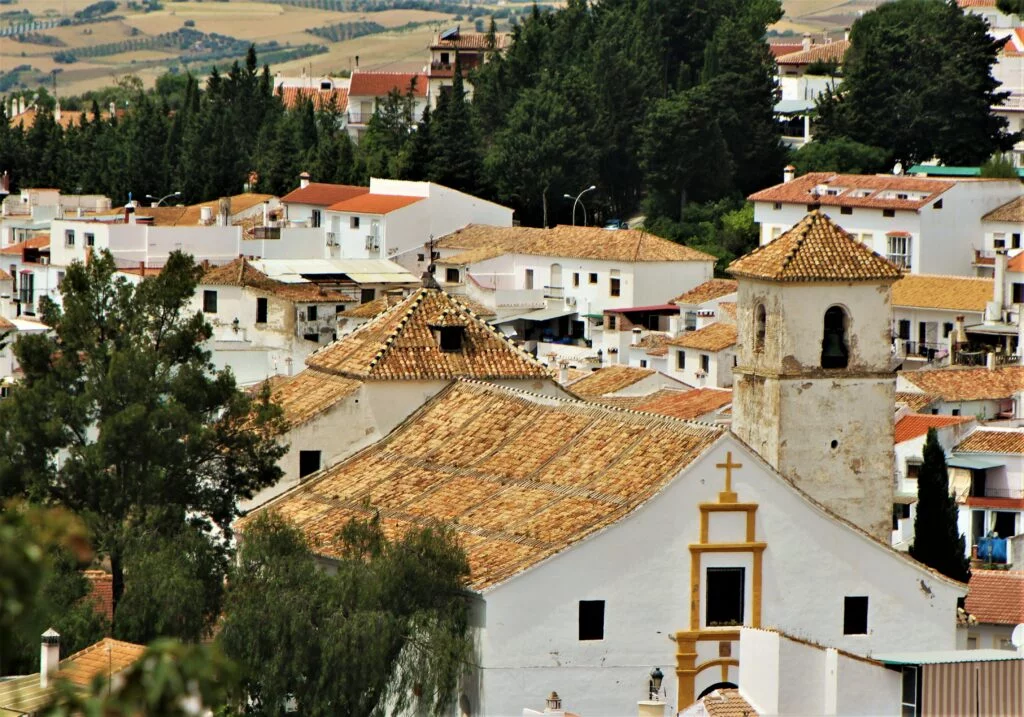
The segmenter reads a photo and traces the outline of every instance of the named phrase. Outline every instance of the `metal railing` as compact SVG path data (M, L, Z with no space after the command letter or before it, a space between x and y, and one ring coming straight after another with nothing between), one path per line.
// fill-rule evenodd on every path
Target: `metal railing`
M550 298L559 299L564 298L564 287L560 286L544 286L544 292L545 298Z

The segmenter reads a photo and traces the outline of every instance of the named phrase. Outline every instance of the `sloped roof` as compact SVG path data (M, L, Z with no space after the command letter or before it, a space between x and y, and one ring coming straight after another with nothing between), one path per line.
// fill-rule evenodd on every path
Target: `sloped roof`
M779 237L732 262L727 269L734 276L784 282L849 281L874 281L895 280L902 276L897 267L856 240L819 210L812 210L797 224Z
M494 37L495 41L494 47L489 47L488 33L460 32L453 37L441 39L436 35L429 49L437 49L500 50L506 49L511 43L511 33L503 32L497 32Z
M357 71L352 74L349 89L349 97L361 96L376 97L384 97L394 89L405 95L412 87L414 96L427 97L428 77L422 73L411 73L368 71Z
M993 292L993 280L989 278L914 274L907 274L893 284L892 293L892 306L941 309L961 311L984 312L986 303L992 300Z
M1007 264L1007 271L1014 272L1024 273L1024 250L1010 259Z
M418 202L423 201L423 197L376 194L367 193L328 206L326 210L337 212L348 212L364 214L377 214L384 215Z
M9 281L14 280L10 273L0 268L0 281Z
M738 282L734 280L715 278L703 283L672 299L672 303L692 305L698 305L734 293L738 290Z
M689 261L715 261L711 255L639 230L620 230L612 231L597 227L576 227L561 225L547 229L524 227L500 227L472 224L440 239L437 244L439 249L488 250L490 256L505 254L519 254L633 262ZM455 263L455 257L449 257L447 263Z
M631 346L631 348L644 349L647 355L656 356L665 356L668 352L667 346L670 339L670 335L662 332L649 332L636 343Z
M323 288L312 282L282 282L272 279L249 263L247 259L240 257L227 264L211 268L204 274L199 283L203 286L232 286L249 288L276 296L290 301L306 303L324 303L353 301L354 297L337 291Z
M974 616L979 623L1014 625L1024 623L1024 572L1020 571L972 569L969 584L969 591L965 605L967 612Z
M895 401L897 404L901 403L907 405L910 410L916 413L929 406L939 400L938 396L925 393L903 392L898 391L895 395Z
M219 209L220 200L218 199L191 205L163 206L155 207L139 206L136 210L136 217L140 219L149 218L153 226L200 226L203 207L211 208L215 217ZM230 201L230 212L233 217L256 206L275 199L275 195L256 193L243 193L227 197ZM93 215L99 217L118 217L123 215L125 207L115 207Z
M751 201L808 204L819 204L823 206L838 206L909 210L915 211L927 205L957 183L950 180L901 175L866 175L838 174L830 172L811 172L757 192L747 197ZM925 195L919 199L898 199L896 193L911 193ZM836 191L836 194L828 194L829 190Z
M396 293L386 293L371 301L361 304L339 313L339 317L369 319L376 317L390 307L402 302L407 297ZM463 304L479 317L483 318L496 316L494 310L466 296L459 296L458 301Z
M656 373L653 369L639 368L623 365L614 365L604 367L590 373L586 376L571 384L572 390L576 395L586 398L591 398L613 393L628 387Z
M50 234L42 234L30 238L24 241L4 247L0 250L0 254L7 255L21 255L24 249L49 249L50 245Z
M1024 222L1024 195L1004 204L982 216L982 221L1005 222L1011 222L1020 223Z
M4 317L0 315L0 330L5 332L13 329L17 329L16 325Z
M715 322L697 330L686 332L668 342L672 346L712 352L722 351L736 344L738 335L737 328L734 324L729 323Z
M776 58L776 63L780 65L807 64L815 62L829 62L842 63L845 55L851 44L848 40L836 40L826 43L813 45L807 50L802 50L802 44L800 50Z
M757 717L761 714L745 699L738 688L718 688L697 700L702 704L707 717Z
M975 420L973 416L951 416L920 414L909 414L904 416L896 423L894 444L897 444L914 439L927 434L930 428L940 429L945 427L962 424Z
M319 554L335 555L337 533L350 519L379 513L385 532L393 535L411 527L441 520L455 529L470 562L470 586L477 591L493 587L623 518L664 488L673 478L724 434L721 428L614 409L578 401L562 401L479 382L459 381L446 388L383 440L262 507L295 522Z
M281 407L284 419L292 429L325 412L341 401L357 392L362 385L361 381L308 368L278 383L271 388L271 399Z
M369 192L369 187L348 185L311 182L305 187L301 187L293 190L280 199L284 203L301 204L326 207Z
M934 395L945 401L994 400L1009 398L1024 387L1024 366L1004 366L990 370L986 367L970 368L948 368L903 372L899 375L923 391Z
M694 420L732 403L732 389L706 388L695 388L697 389L683 391L671 389L663 389L641 399L632 406L633 410L648 412L685 420Z
M277 90L280 95L284 108L291 110L299 106L300 101L311 100L316 111L327 109L334 109L342 112L347 108L348 88L339 87L326 90L318 88L290 87L282 87Z
M419 289L401 302L355 330L309 356L306 361L308 366L341 376L365 380L446 379L461 377L489 379L514 378L551 378L550 372L538 361L513 345L455 298L437 289ZM445 309L467 317L462 347L460 351L441 351L429 325Z
M1024 428L1014 429L1001 429L979 428L971 433L968 437L955 447L955 452L976 452L1014 454L1024 454Z

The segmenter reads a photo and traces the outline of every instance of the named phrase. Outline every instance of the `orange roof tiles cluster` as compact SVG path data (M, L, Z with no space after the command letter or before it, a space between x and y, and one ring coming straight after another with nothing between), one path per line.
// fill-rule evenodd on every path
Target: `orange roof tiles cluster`
M847 40L835 40L827 43L813 45L805 51L801 45L800 49L794 52L776 57L776 63L780 65L793 65L808 64L816 62L829 62L842 63L845 55L852 44Z
M991 570L973 569L969 582L969 591L964 608L981 623L1012 625L1024 623L1024 572L1013 570Z
M311 182L305 187L301 187L293 190L281 198L282 203L302 204L325 207L368 193L370 188L360 186Z
M572 383L571 388L572 392L579 396L586 398L594 398L617 392L657 373L653 369L639 368L623 365L611 365L592 372L581 379Z
M435 37L429 49L445 50L443 49L489 50L496 51L505 49L511 45L511 33L501 32L495 33L492 47L487 33L472 33L460 32L451 38L443 38Z
M1024 273L1024 250L1010 259L1007 264L1007 271L1014 272Z
M368 71L357 71L352 74L349 87L349 97L384 97L394 90L404 95L411 91L414 96L421 97L427 97L428 77L422 73L411 73Z
M547 229L523 227L499 227L483 225L470 225L440 239L436 248L466 250L467 258L460 263L468 264L487 258L504 254L518 254L584 258L628 262L715 261L711 255L639 230L623 230L611 231L598 227L576 227L561 225ZM483 250L481 258L472 258L468 250ZM460 255L446 258L446 263L458 264Z
M361 304L339 313L339 317L348 318L371 319L379 315L389 308L405 300L405 296L398 293L386 293L371 301ZM466 306L477 316L483 318L496 316L494 310L466 296L459 296L458 301Z
M630 409L647 412L685 420L695 420L731 404L732 400L732 389L706 388L697 388L689 390L662 389L640 399Z
M292 429L329 410L341 401L358 392L362 385L361 381L308 368L271 386L271 399L281 407L284 419Z
M330 289L325 289L312 282L290 283L282 282L272 279L249 263L247 259L240 257L227 264L211 268L204 274L199 283L205 286L231 286L248 288L273 295L286 300L305 303L324 303L353 301L355 297Z
M40 234L18 243L9 245L0 249L0 254L7 255L21 255L24 249L49 249L50 245L50 234Z
M319 111L329 109L343 111L347 108L348 88L335 88L329 89L294 87L279 87L277 91L285 108L291 110L299 106L301 101L313 101L314 110Z
M305 534L316 552L330 557L337 552L337 534L350 519L379 514L385 533L393 536L412 527L441 521L454 528L470 562L470 587L481 591L503 582L623 518L660 491L725 433L715 427L573 401L560 401L480 382L459 381L446 388L384 439L262 507L293 521ZM251 517L241 520L242 531Z
M440 290L419 289L404 300L354 331L310 355L306 360L307 365L322 371L361 380L449 379L461 377L497 379L551 378L549 370L531 356L514 346L503 336L476 316L460 301ZM457 351L442 351L434 337L430 323L445 309L466 317L461 349Z
M892 305L905 307L943 309L959 311L984 312L987 303L993 299L993 282L992 278L912 274L907 274L892 285Z
M982 221L1024 223L1024 196L1021 196L1004 204L982 216Z
M12 281L13 279L12 275L6 271L0 268L0 281Z
M956 184L952 180L889 175L857 175L826 172L811 172L789 181L758 191L747 198L752 201L805 204L819 204L823 206L835 206L911 210L917 210L930 203ZM909 193L920 194L924 197L911 199ZM900 199L897 195L908 193L908 198Z
M668 352L668 345L671 337L667 334L660 332L650 332L633 344L632 348L644 349L647 355L654 356L665 356Z
M896 423L894 443L897 444L926 435L930 428L940 429L950 426L966 423L975 420L973 416L952 416L917 414L909 414L904 416Z
M735 688L717 688L697 700L702 704L707 717L757 717L760 713L744 698L739 689Z
M990 370L984 367L930 369L915 371L901 372L900 376L926 393L932 394L945 401L993 400L1009 398L1024 387L1024 366L1004 366Z
M955 451L960 452L975 452L1013 454L1024 454L1024 428L1012 429L1001 429L979 428L973 432L956 446Z
M378 194L371 194L367 193L327 206L328 211L366 214L383 215L422 201L423 197Z
M898 404L904 404L912 411L917 413L939 400L938 396L925 393L903 392L898 391L895 395L895 402Z
M879 281L899 279L902 274L897 267L856 240L819 210L813 210L792 228L774 240L733 261L727 271L734 276L782 282L851 281Z
M735 293L738 289L738 282L734 280L714 278L695 287L671 300L672 303L691 305L697 305Z
M686 332L668 342L672 346L712 352L722 351L736 344L738 339L737 327L732 323L715 322L697 330Z

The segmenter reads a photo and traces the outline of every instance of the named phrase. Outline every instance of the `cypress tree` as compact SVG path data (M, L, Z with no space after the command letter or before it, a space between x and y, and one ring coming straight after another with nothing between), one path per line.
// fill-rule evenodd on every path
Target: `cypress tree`
M909 552L913 558L955 580L967 582L970 576L969 559L965 557L965 537L957 531L957 506L954 498L950 493L945 453L939 444L935 428L928 431L923 453L923 461L918 474L918 495L917 510L914 525L915 537Z

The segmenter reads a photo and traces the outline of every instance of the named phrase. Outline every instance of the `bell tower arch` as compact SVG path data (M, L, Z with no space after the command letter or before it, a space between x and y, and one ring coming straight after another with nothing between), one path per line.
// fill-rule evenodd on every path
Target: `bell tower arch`
M890 364L891 284L901 276L900 270L850 236L816 209L786 233L732 263L728 271L737 278L738 364L734 375L733 431L785 476L825 506L888 543L891 517L893 482L893 415L895 377Z

